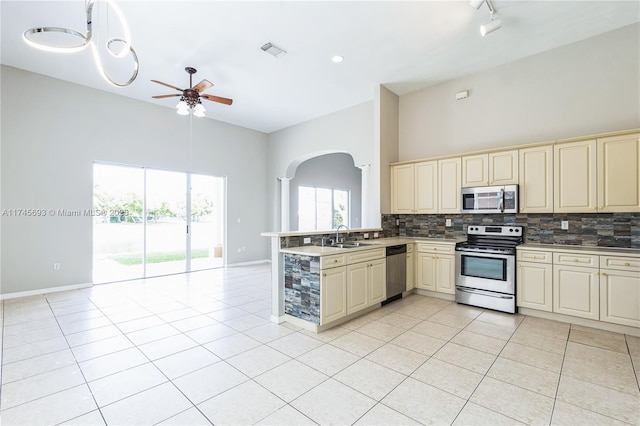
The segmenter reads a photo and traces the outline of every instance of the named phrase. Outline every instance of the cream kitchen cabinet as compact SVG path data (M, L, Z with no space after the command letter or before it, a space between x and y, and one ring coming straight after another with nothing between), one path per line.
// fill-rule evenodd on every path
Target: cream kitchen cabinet
M600 320L607 322L636 327L640 327L640 259L631 257L609 256L602 255L600 259L600 274L599 278L600 294Z
M519 168L518 150L509 150L462 157L462 187L484 186L514 184L518 184L519 178L518 172Z
M438 160L438 212L442 214L453 213L460 213L461 207L461 157L457 157L448 159Z
M406 291L414 290L415 286L415 267L414 248L414 244L407 244L406 261Z
M517 255L517 306L551 312L553 311L552 297L553 295L553 277L552 252L528 251L518 250Z
M520 212L525 213L552 213L554 208L553 185L554 187L553 152L553 145L546 145L536 147L521 149L519 151L519 198Z
M343 266L326 269L321 269L320 289L321 297L321 313L320 324L326 324L343 317L347 315L347 268Z
M393 213L404 214L419 213L424 214L437 213L438 170L437 161L433 160L411 164L407 164L392 166L392 209Z
M347 315L384 301L386 297L386 266L385 249L375 249L348 254L347 279Z
M597 144L595 139L575 142L558 144L554 146L554 212L597 212L597 197L596 150Z
M391 179L392 213L401 214L411 214L415 212L415 164L402 164L398 165L392 166L391 171Z
M416 259L417 263L417 277L416 288L450 294L455 294L455 258L453 245L443 245L424 243L417 243L418 250Z
M600 316L599 310L600 306L598 256L594 255L585 255L570 253L554 252L553 265L553 312L595 320L599 320Z
M599 212L640 212L640 133L628 135L597 139L597 196Z

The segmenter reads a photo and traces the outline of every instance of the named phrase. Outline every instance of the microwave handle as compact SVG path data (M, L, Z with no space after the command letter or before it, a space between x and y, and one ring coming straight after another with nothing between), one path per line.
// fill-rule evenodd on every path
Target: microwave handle
M499 206L501 213L504 213L504 192L505 192L504 188L501 188L499 198Z

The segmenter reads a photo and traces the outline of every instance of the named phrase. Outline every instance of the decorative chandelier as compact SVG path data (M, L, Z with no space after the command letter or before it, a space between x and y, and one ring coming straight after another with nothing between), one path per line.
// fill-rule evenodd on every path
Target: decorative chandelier
M26 30L23 34L23 38L28 45L39 49L53 52L64 53L71 53L83 50L90 45L97 68L102 77L109 83L115 86L120 87L128 86L136 79L139 69L139 62L137 54L131 45L131 38L127 22L122 12L112 0L100 0L105 3L115 12L124 32L123 38L115 37L108 39L106 43L106 50L113 56L117 58L123 58L130 53L133 60L134 67L133 72L128 81L121 83L112 80L106 73L103 66L101 57L93 38L93 30L92 26L93 18L93 10L95 3L99 0L88 0L86 4L86 33L82 33L71 29L55 27L36 27ZM36 41L34 35L52 33L69 35L81 41L67 46L55 46ZM120 46L119 51L116 46Z

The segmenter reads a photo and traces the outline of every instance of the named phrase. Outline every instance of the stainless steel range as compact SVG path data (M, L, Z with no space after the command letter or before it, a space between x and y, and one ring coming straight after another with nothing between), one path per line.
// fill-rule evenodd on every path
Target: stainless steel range
M516 300L515 296L516 284L516 246L523 243L523 228L519 226L496 226L470 225L467 230L467 242L456 243L456 302L511 313L516 313Z

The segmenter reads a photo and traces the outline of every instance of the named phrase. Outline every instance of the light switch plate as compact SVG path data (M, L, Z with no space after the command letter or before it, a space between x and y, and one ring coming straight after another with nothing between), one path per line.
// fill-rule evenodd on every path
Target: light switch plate
M311 242L311 238L309 237L305 237L303 240L303 244L310 244Z
M374 232L374 238L378 238L379 234L378 232Z
M451 219L447 218L445 222L445 226L447 227L451 227L452 225Z
M561 229L564 230L568 230L569 228L568 221L564 220L562 221L561 222Z
M364 239L368 239L369 237L369 233L364 233L363 236Z

